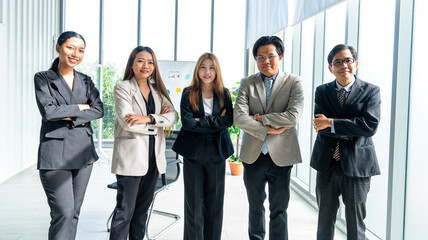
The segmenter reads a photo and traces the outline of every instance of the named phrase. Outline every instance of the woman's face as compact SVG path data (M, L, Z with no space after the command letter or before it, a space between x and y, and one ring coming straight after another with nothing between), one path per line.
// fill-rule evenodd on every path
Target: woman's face
M203 84L212 84L214 81L216 77L216 73L213 61L212 60L207 58L208 59L203 60L199 68L198 73L199 78L201 79Z
M67 66L71 68L73 68L79 64L80 64L83 59L84 55L85 48L85 44L83 40L79 38L74 37L70 37L72 38L67 39L61 46L57 44L56 46L56 50L59 54L60 65Z
M133 64L132 69L134 73L134 77L138 80L139 79L146 79L150 76L151 76L155 68L153 59L152 54L147 51L140 51L136 56Z

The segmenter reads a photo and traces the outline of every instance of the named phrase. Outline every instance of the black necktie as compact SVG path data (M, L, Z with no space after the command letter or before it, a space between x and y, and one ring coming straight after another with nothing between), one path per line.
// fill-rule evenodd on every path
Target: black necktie
M338 100L341 108L343 108L343 106L345 102L345 95L346 91L345 88L341 88L338 95ZM339 144L339 140L337 140L337 144L333 155L333 159L336 159L334 160L339 161L340 159L340 153L339 148L340 150Z

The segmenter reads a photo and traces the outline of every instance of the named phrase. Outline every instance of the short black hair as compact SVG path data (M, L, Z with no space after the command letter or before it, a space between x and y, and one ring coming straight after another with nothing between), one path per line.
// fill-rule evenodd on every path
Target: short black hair
M253 47L253 55L254 59L257 55L257 52L259 47L272 44L273 45L276 47L276 50L279 56L283 55L284 51L284 46L282 41L279 37L275 36L262 36L264 37L260 37L255 43Z
M332 64L333 59L336 54L337 53L343 50L347 50L347 49L351 52L352 56L355 61L357 60L357 53L355 49L351 46L343 44L338 44L332 49L328 55L327 60L329 65L333 65Z

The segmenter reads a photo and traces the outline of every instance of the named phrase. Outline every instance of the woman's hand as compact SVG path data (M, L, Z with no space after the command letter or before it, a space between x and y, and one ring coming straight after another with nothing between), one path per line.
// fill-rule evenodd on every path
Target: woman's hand
M82 111L90 109L90 106L87 104L78 104L79 110Z
M163 114L171 112L171 106L169 105L163 105L161 109L160 115L161 114Z
M136 124L146 124L151 122L151 120L149 116L144 116L130 113L125 116L125 121L128 125L132 126Z

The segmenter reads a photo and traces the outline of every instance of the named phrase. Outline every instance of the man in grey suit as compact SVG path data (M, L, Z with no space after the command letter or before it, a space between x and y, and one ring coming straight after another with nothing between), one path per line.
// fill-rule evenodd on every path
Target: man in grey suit
M366 215L366 201L370 186L370 177L380 173L372 138L376 132L380 118L380 92L379 87L361 80L355 76L358 65L357 54L353 47L342 44L339 44L332 49L328 56L329 71L337 78L332 82L317 87L315 95L314 128L318 132L311 159L311 166L317 170L316 193L319 208L317 240L326 240L334 238L334 226L339 205L339 198L341 194L345 207L345 212L347 227L347 239L365 240L365 228L364 219Z
M290 196L289 186L291 169L293 165L301 162L301 157L296 128L303 110L303 89L300 77L285 73L279 70L280 63L283 57L284 49L281 39L275 36L264 36L257 40L253 47L253 55L257 62L257 66L260 72L243 79L240 86L234 109L234 124L244 132L240 157L244 164L244 179L249 205L249 226L248 233L250 239L264 239L265 233L265 210L263 204L266 197L265 186L268 182L270 210L269 239L281 240L288 239L287 218L287 209Z

